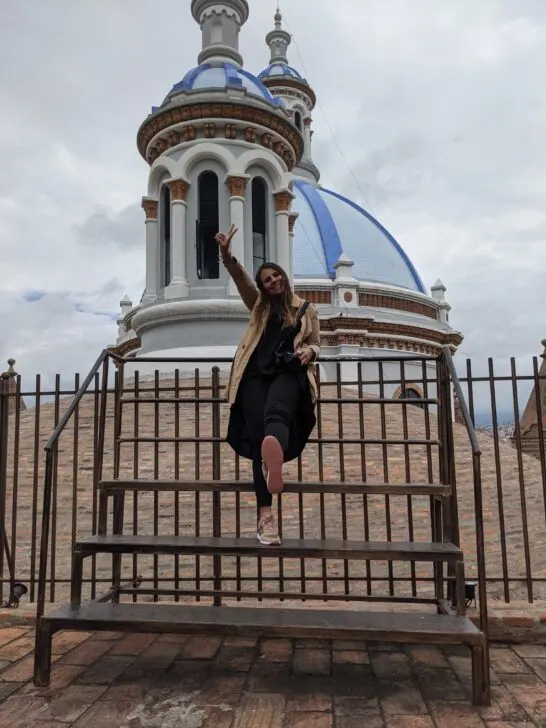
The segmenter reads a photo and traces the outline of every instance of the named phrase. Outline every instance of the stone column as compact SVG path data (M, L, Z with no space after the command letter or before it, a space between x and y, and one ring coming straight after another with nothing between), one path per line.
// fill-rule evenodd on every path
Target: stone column
M145 304L156 302L159 279L159 244L158 211L158 201L149 197L143 197L142 202L142 207L145 212L146 218L145 222L146 226L146 291L141 303Z
M289 228L290 208L294 196L288 191L285 191L274 194L276 215L277 249L277 263L289 274L290 267L291 263L290 258L290 237Z
M187 279L186 260L186 220L187 194L190 184L182 179L175 179L168 183L171 195L171 257L172 273L171 282L165 291L165 298L170 299L189 297L189 287Z
M304 149L303 158L312 158L311 147L312 140L311 127L312 121L311 117L306 117L303 122L304 128L303 132L304 140Z
M229 190L230 198L230 223L236 226L238 231L231 244L231 253L243 266L245 261L245 248L244 209L246 189L248 180L248 176L228 176L225 181ZM230 279L229 286L229 296L239 296L235 283Z
M294 232L295 224L300 213L290 213L289 218L289 269L288 273L290 281L293 282L294 272Z

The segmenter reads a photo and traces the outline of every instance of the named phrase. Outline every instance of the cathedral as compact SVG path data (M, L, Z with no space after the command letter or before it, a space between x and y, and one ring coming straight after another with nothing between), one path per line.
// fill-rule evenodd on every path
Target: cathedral
M312 156L313 114L317 100L314 89L287 58L292 36L283 28L281 12L275 14L274 27L266 36L270 63L256 75L245 68L239 45L240 32L249 16L248 0L191 0L191 12L202 33L202 48L195 66L186 72L141 124L137 138L138 151L150 167L148 189L142 200L146 233L146 285L141 301L135 307L127 297L122 301L116 352L137 357L180 358L232 357L249 316L220 261L214 235L234 223L239 231L231 249L251 274L265 261L276 262L287 271L297 294L315 303L320 317L322 355L360 358L365 362L390 356L434 355L446 344L454 351L463 339L450 325L444 285L438 280L429 291L401 246L385 228L360 205L320 184L320 171ZM392 391L393 396L422 397L418 387L408 387L406 392ZM329 378L328 363L321 366L322 376Z

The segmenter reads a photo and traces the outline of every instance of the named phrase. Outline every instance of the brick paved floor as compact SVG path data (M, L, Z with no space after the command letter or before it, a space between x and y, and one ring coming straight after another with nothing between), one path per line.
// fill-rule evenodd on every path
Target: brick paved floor
M416 646L404 647L350 643L232 638L137 635L60 633L54 640L54 661L51 688L37 690L31 682L33 630L13 627L0 629L0 727L7 728L185 728L398 728L525 728L546 726L546 646L532 645L492 647L493 700L490 708L473 708L470 703L470 665L467 650Z

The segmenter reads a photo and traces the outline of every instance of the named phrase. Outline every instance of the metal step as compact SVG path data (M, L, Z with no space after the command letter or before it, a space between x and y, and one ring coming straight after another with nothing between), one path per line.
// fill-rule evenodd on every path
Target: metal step
M452 487L445 485L422 483L408 484L370 483L333 481L331 482L286 482L284 489L284 493L307 493L312 494L329 493L363 495L384 494L402 496L450 496ZM126 479L104 480L98 484L101 490L110 492L114 491L118 492L126 490L144 492L185 492L203 491L232 492L254 492L254 487L250 481L181 480Z
M84 557L95 553L124 554L180 554L205 556L216 555L229 555L253 557L268 557L371 560L386 561L433 562L443 561L454 563L463 559L463 551L452 543L415 542L383 542L304 539L286 539L281 546L262 546L255 538L178 536L172 535L95 535L75 541L74 551Z
M176 632L218 634L255 634L267 636L334 639L356 639L392 642L430 642L436 644L452 644L483 645L484 636L469 618L448 615L410 612L377 612L342 610L291 609L287 608L259 609L252 607L221 607L165 604L123 603L119 604L91 602L74 607L65 604L42 618L56 631L61 629L84 630L109 630L155 632Z

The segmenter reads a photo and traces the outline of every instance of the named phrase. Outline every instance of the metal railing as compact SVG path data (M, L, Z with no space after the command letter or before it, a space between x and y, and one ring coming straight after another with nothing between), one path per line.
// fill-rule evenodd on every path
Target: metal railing
M543 449L533 458L503 438L497 412L503 388L513 391L514 421L520 421L519 401L541 382L536 359L531 374L496 374L494 369L476 377L469 362L459 382L451 356L446 352L438 359L396 357L370 360L351 358L321 360L321 379L316 428L302 459L292 465L290 479L301 484L300 492L286 495L278 513L286 534L320 536L334 527L347 536L383 540L421 539L430 532L430 504L409 495L401 505L391 497L329 492L328 482L444 482L457 494L444 514L451 539L464 547L468 579L477 581L480 599L486 606L486 593L509 600L541 597L546 580L540 557L546 537L545 517L546 477L543 429L539 425L537 438ZM188 477L203 481L250 481L247 463L239 460L224 443L228 409L224 397L226 360L138 360L138 367L152 366L147 374L132 373L136 362L104 351L82 384L77 376L72 387L62 386L59 375L52 389L43 389L39 376L34 387L24 390L19 376L14 387L0 389L0 513L0 538L7 544L0 565L3 584L25 583L41 614L46 602L63 599L68 591L71 546L77 536L97 532L97 482L103 477ZM132 578L149 569L150 589L161 585L183 596L215 594L222 585L237 597L247 584L283 595L297 589L311 599L323 598L325 591L357 599L427 595L435 579L426 569L387 567L384 571L369 562L360 567L341 563L326 573L322 562L314 569L304 563L271 567L262 562L252 574L240 560L222 574L205 560L168 562L158 559L147 567L145 559L134 559L129 571ZM136 530L146 525L155 531L245 533L253 521L251 485L239 485L229 494L175 494L170 502L153 495L151 503L135 493L125 528ZM101 560L92 559L85 579L91 597L111 581L111 574ZM489 391L493 426L491 435L474 433L484 391ZM455 390L463 426L453 423L447 398ZM399 400L393 416L392 397L410 388L420 393L421 400ZM305 492L307 480L325 485L322 494L310 497ZM443 445L454 436L455 454ZM542 415L540 397L535 395L540 424ZM486 457L485 480L479 463ZM437 400L443 398L446 406L438 411ZM23 412L24 400L33 405ZM111 446L118 434L119 448ZM481 498L487 498L485 515Z

